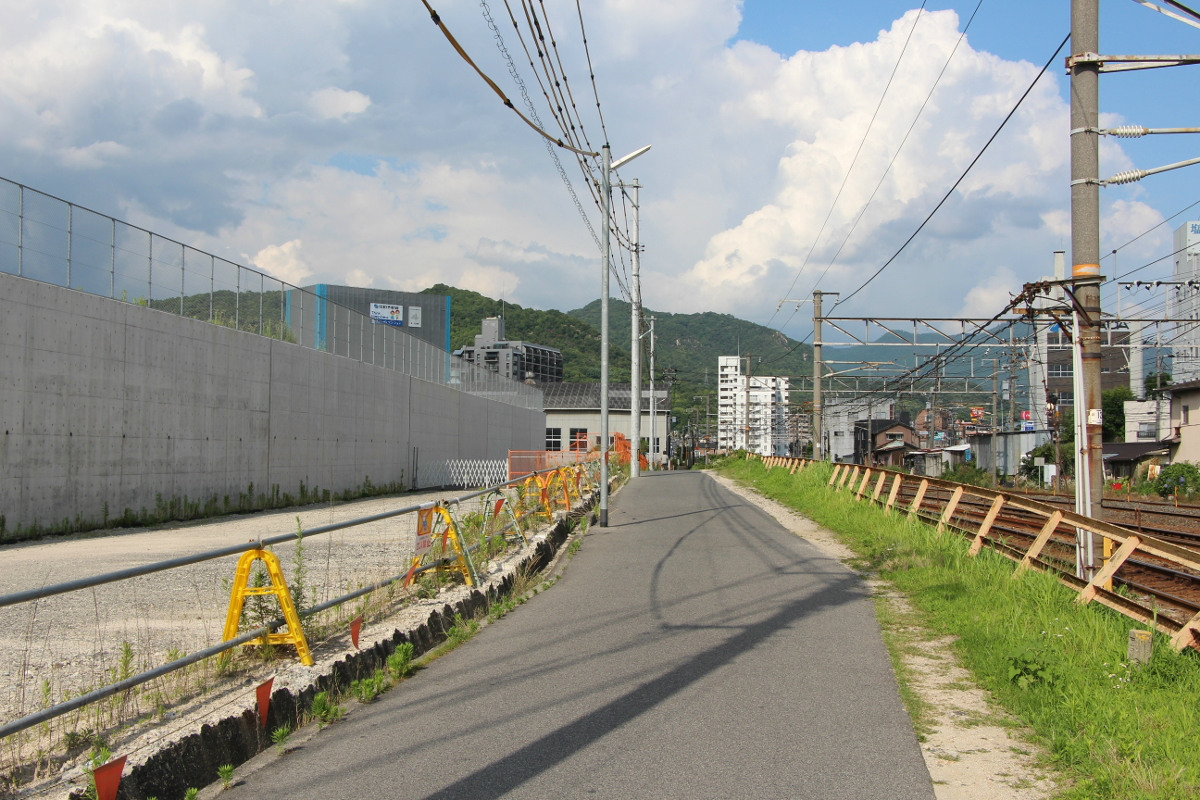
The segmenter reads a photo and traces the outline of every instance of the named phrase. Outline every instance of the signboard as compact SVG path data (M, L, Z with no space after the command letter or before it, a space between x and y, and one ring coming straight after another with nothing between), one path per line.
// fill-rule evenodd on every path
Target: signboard
M416 538L414 548L414 556L417 558L429 552L432 546L432 542L434 519L434 507L418 510Z
M409 306L408 311L408 327L413 328L418 328L422 327L422 310L420 306Z
M1035 423L1027 421L1023 423L1023 432L1031 432L1035 431Z
M1028 410L1021 410L1021 419L1024 421L1030 421L1032 418L1031 412Z
M970 416L973 421L981 421L985 416L985 409L982 407L972 407L970 410Z
M404 313L403 306L390 304L370 303L370 317L373 323L390 325L400 327L404 326Z
M1094 408L1088 410L1087 424L1097 426L1103 425L1103 408Z

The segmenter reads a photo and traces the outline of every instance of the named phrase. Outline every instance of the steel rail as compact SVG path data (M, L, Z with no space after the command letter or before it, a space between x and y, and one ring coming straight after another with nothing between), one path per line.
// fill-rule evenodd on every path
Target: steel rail
M834 492L848 491L852 498L882 504L888 512L908 513L937 526L939 530L949 527L971 538L971 555L985 545L1018 562L1018 570L1032 568L1054 572L1061 582L1078 589L1080 603L1093 600L1152 627L1169 636L1177 650L1189 646L1200 649L1200 612L1183 621L1164 616L1112 590L1111 585L1121 568L1135 555L1152 557L1193 572L1200 592L1200 552L1104 521L1097 520L1019 495L889 470L841 463L834 465L826 486ZM1088 531L1119 545L1087 581L1049 562L1056 548L1075 552L1075 529ZM1023 526L1013 532L1033 539L1023 552L1013 543L996 539L997 521L1002 529L1007 521ZM766 468L786 467L793 473L811 463L824 463L783 457L761 457ZM981 501L993 506L982 522L972 527L962 506L978 505ZM1024 528L1041 524L1036 535ZM1021 514L1021 519L1011 519L1014 510ZM890 486L884 500L884 485ZM1009 515L1008 520L1000 516L1001 511ZM1076 560L1067 557L1067 565Z

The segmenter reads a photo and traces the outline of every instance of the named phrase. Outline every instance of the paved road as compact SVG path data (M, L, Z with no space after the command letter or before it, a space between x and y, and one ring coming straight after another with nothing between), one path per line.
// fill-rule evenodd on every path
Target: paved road
M612 497L609 528L592 528L559 583L379 700L314 736L295 752L264 764L222 797L417 798L694 798L933 799L933 789L908 717L903 710L865 586L854 574L700 472L648 474Z

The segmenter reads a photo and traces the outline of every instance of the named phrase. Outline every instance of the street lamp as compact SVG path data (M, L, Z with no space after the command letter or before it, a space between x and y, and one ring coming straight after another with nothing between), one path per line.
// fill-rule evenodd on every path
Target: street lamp
M600 527L608 527L608 490L609 474L607 457L609 445L609 277L611 259L610 225L611 215L611 171L616 169L648 151L650 146L643 147L615 161L612 160L610 146L606 143L602 148L602 184L601 199L603 216L602 235L601 337L601 446Z

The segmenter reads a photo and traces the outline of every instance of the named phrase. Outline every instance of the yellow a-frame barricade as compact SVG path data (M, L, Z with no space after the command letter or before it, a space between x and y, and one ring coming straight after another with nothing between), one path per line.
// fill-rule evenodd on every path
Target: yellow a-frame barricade
M287 633L268 633L255 642L246 644L291 644L295 646L301 663L306 666L312 666L314 662L301 626L298 613L285 580L278 558L267 549L257 548L246 552L239 558L231 591L231 597L224 628L223 641L228 641L236 637L246 597L250 595L275 595L288 628ZM271 584L257 588L249 585L251 569L255 561L263 561Z
M475 571L461 540L455 523L446 506L435 504L418 510L418 526L413 558L410 563L410 568L404 579L404 586L410 586L423 559L431 550L436 522L439 517L445 526L441 533L443 553L448 543L452 548L455 555L453 565L438 564L435 569L439 572L449 569L459 572L467 586L475 586L479 584Z

